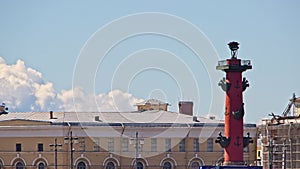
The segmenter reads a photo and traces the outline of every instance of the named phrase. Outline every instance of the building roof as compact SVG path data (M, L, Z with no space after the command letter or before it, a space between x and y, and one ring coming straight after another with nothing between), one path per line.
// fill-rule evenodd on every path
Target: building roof
M18 120L22 120L40 122L48 122L54 125L60 125L70 123L73 125L117 125L121 125L142 126L146 127L157 126L165 127L172 126L218 126L222 127L224 122L222 120L210 119L202 117L196 117L178 113L176 112L150 110L152 111L147 111L139 112L141 111L125 112L53 112L53 117L54 118L50 119L50 112L13 112L6 114L0 115L0 123L3 121ZM250 124L246 124L246 126L250 127L254 127L257 125Z
M174 112L164 111L160 111L152 110L150 111L146 111L140 112L142 111L124 112L53 112L53 119L50 119L50 112L13 112L6 114L0 115L0 121L14 120L19 119L25 120L44 121L48 121L53 123L58 122L95 122L95 117L98 116L99 122L108 123L193 123L193 116L191 116ZM197 117L197 120L201 122L219 123L223 121L217 120L213 120L201 117Z
M146 104L153 105L170 105L168 103L160 101L161 100L154 99L150 99L136 104L137 106L142 105L148 105Z

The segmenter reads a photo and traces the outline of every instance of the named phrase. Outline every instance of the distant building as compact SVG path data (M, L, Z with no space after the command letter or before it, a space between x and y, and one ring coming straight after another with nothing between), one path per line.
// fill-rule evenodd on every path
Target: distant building
M155 110L159 110L168 111L168 108L169 104L161 101L159 100L154 99L150 99L145 101L144 101L136 104L138 111L142 111Z
M34 112L16 112L0 115L0 168L33 169L55 169L53 168L65 169L132 169L136 166L140 169L195 169L205 165L221 165L223 160L223 149L218 145L214 143L220 131L224 131L224 126L223 121L215 120L178 113L161 110L157 104L152 105L153 101L147 102L143 105L149 104L153 109L128 112ZM256 143L245 148L244 155L244 161L249 165L254 163L256 159ZM244 124L245 135L248 131L255 141L256 139L256 124Z
M257 156L258 161L265 169L276 168L287 168L285 169L294 168L300 168L300 139L299 135L300 125L300 110L299 108L300 98L295 98L295 95L290 101L287 107L284 111L281 116L277 115L271 114L273 117L269 119L263 119L258 127L258 131L259 135L258 139ZM288 115L290 112L292 108L293 115L289 116Z
M0 115L5 114L9 113L7 111L8 109L5 105L5 103L2 103L2 105L0 105Z

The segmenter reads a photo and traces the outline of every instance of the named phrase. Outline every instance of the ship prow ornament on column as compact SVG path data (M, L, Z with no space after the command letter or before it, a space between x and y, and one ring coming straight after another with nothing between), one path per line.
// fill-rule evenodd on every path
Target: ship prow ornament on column
M221 70L226 73L226 77L221 80L218 84L226 94L225 107L225 127L224 136L220 132L219 136L215 142L220 144L224 149L224 161L223 165L245 165L245 162L243 160L243 151L244 147L247 147L249 143L254 143L248 132L246 137L243 136L243 118L245 113L244 108L243 97L243 93L249 85L248 80L244 77L242 79L242 72L252 68L250 60L242 60L237 58L237 54L239 47L239 43L233 41L228 44L231 51L231 58L227 59L228 60L219 61L216 67L217 70Z

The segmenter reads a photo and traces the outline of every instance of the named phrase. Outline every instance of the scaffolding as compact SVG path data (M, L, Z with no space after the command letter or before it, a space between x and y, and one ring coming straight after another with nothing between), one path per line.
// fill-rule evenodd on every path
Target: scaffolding
M258 126L258 130L262 144L261 145L262 153L261 161L263 165L263 168L268 169L280 169L278 168L285 169L293 169L300 168L300 117L291 116L287 117L282 117L274 119L263 120L263 124Z

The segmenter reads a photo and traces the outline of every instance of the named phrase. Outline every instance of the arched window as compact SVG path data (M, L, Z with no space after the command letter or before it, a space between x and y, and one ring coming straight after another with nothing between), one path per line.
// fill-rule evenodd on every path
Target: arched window
M106 166L106 169L115 169L115 164L112 162L108 162Z
M217 167L218 166L222 165L224 161L224 157L222 157L218 159L216 163Z
M172 169L172 166L170 162L165 162L163 165L163 169Z
M77 169L86 169L86 164L85 163L81 161L81 163L80 161L77 165Z
M198 169L200 167L199 162L195 161L191 163L191 169Z
M138 161L137 164L137 169L143 169L144 167L143 163Z
M16 169L24 169L24 164L23 163L19 161L19 162L16 163Z
M45 164L41 162L41 163L38 164L38 169L45 169Z

